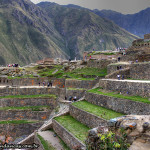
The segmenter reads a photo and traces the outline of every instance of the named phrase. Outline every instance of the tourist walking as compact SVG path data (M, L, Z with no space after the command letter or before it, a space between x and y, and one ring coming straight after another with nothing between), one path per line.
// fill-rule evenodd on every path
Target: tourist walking
M120 75L118 73L117 77L119 81L120 79Z

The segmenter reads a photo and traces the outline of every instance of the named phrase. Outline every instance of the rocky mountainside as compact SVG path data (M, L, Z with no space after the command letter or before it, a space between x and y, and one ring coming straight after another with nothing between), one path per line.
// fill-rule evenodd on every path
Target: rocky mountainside
M75 56L79 57L82 55L83 51L87 51L95 49L96 50L114 49L117 47L128 47L131 43L133 39L138 38L126 31L107 19L100 17L89 10L84 8L70 5L68 6L63 6L53 3L45 2L41 2L43 3L37 4L48 13L49 17L53 19L56 28L59 32L64 38L67 46L70 51L70 55L74 57Z
M150 27L149 29L150 23L150 8L148 8L146 9L141 11L135 14L131 14L125 15L114 11L108 10L103 10L101 11L97 10L93 10L94 13L100 16L108 19L111 20L118 25L128 31L136 35L141 37L142 39L144 34L150 33Z
M34 62L45 57L66 56L66 48L65 43L62 37L57 31L54 26L53 22L47 15L44 11L34 4L32 3L28 0L1 0L0 3L0 54L1 52L0 59L0 64L15 63L23 64L27 64L31 62Z
M135 38L137 38L136 36L131 34L118 26L111 21L104 19L93 13L87 9L81 8L75 8L57 5L58 4L44 2L37 5L33 4L30 0L0 0L0 60L0 65L4 65L10 63L18 63L21 65L28 64L44 58L45 57L51 57L74 58L76 55L79 59L82 55L83 51L88 51L94 49L102 50L105 49L112 49L118 47L128 47Z

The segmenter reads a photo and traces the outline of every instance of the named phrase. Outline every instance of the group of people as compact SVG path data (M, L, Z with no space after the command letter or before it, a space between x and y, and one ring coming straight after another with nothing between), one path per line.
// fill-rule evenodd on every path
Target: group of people
M70 101L74 102L77 101L77 97L75 96L70 96L69 98L69 102ZM65 100L67 100L67 97L65 95Z
M124 80L124 75L121 76L119 73L117 76L118 80L122 80L120 79Z
M47 81L47 87L51 87L50 86L52 87L52 81L48 82ZM46 86L46 82L44 80L43 82L43 87L45 87ZM40 87L41 83L41 82L38 83Z
M16 64L9 64L6 66L11 67L18 67L20 65Z

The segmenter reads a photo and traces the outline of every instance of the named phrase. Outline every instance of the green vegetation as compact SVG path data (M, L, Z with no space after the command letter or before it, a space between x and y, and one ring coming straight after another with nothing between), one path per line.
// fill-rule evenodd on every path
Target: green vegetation
M12 95L4 96L0 96L0 98L13 98L11 99L16 98L52 98L56 99L58 97L56 95L50 94L43 94L41 95Z
M103 107L98 106L90 103L84 100L85 101L81 101L73 103L72 105L77 107L78 108L93 114L99 117L104 119L109 120L113 118L119 117L125 115L120 113L119 113L109 109L107 109Z
M37 73L41 76L44 77L52 77L61 78L64 73L63 68L63 66L61 65L55 65L50 68L46 67L42 69L39 69L41 70ZM56 73L53 72L57 71L56 72Z
M92 52L88 54L88 56L97 55L117 55L115 53L111 52L104 52L92 51Z
M84 142L84 141L86 138L89 128L86 126L82 124L76 120L72 117L68 115L64 116L57 117L54 119L58 122L65 128L70 132L76 137L83 142Z
M43 111L48 110L52 107L48 106L23 106L21 107L0 107L0 110L24 110L37 111Z
M96 142L97 144L96 143L94 148L91 141L91 143L90 144L87 140L86 143L87 149L90 150L96 149L96 150L100 149L98 150L129 150L127 149L131 146L129 145L131 144L127 143L127 135L123 129L120 130L120 135L118 138L116 134L111 131L108 132L103 134L98 134L98 138Z
M44 148L44 150L56 150L51 144L44 140L44 138L38 134L37 135L37 136L41 142Z
M107 76L107 68L103 69L94 68L90 68L86 67L81 69L76 69L70 72L71 71L65 71L65 67L64 69L63 66L59 65L55 65L51 68L47 68L47 67L42 69L38 72L40 76L45 77L49 77L64 78L76 79L81 80L94 80L96 76L101 77L105 77L106 74ZM54 71L55 71L57 70L57 71L55 74ZM88 79L87 77L88 75Z
M28 78L37 78L32 75L23 75L25 76L22 76L18 77L20 76L16 77L9 76L6 78L11 79L15 79Z
M34 123L38 123L40 121L28 120L10 120L6 121L0 121L0 124L25 124Z
M105 92L99 89L103 89L101 88L97 88L95 89L88 90L88 92L93 93L104 95L113 97L118 98L126 99L134 101L142 102L145 103L150 104L150 100L149 102L148 98L144 98L139 96L128 96L120 94L118 94L114 92Z

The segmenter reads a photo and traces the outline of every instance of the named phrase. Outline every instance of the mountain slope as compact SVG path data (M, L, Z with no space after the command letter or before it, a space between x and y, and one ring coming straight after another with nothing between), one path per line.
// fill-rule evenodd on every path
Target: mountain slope
M75 7L62 6L54 3L47 2L43 2L38 4L42 9L44 9L53 20L56 28L59 32L64 38L67 46L70 51L70 55L71 55L73 59L76 55L78 58L82 55L83 51L89 51L95 49L95 50L99 50L114 49L118 47L128 47L131 43L137 37L131 34L118 26L111 21L108 20L98 16L87 9L82 8L78 7L73 8Z
M39 7L32 3L28 0L1 0L0 3L0 54L1 52L0 59L0 64L14 63L25 64L31 63L43 58L44 57L53 57L58 56L58 57L67 55L65 53L66 49L64 41L62 37L57 31L54 27L54 25L52 21Z
M114 11L108 10L103 10L101 11L97 10L93 10L94 13L100 16L108 19L114 21L114 23L115 23L126 30L134 34L143 38L143 35L149 33L150 33L150 27L149 29L150 23L150 8L148 8L146 9L141 11L135 14L131 14L125 15Z

